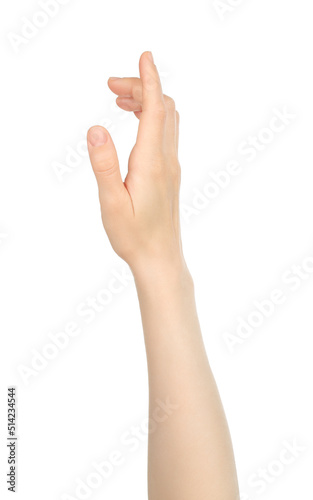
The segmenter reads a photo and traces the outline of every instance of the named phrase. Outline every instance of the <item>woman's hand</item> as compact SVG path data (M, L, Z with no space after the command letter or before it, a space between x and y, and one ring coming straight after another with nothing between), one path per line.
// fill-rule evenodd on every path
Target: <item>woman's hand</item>
M171 266L184 262L182 251L180 232L179 213L180 168L178 157L179 118L173 99L163 94L158 72L150 52L144 52L139 61L140 78L110 78L108 84L111 90L118 95L116 102L124 110L134 112L139 119L139 125L136 143L130 155L127 175L124 182L121 177L117 153L111 137L105 128L98 126L92 127L88 132L88 148L91 162L98 184L103 224L113 248L118 255L128 263L132 270L137 270L140 266L153 265L160 263Z
M238 482L230 436L216 384L206 354L196 309L193 281L183 259L179 222L180 168L177 155L178 139L178 117L173 100L163 95L158 73L148 51L140 59L140 78L109 79L109 88L118 95L117 103L122 109L134 112L139 119L138 137L130 156L127 176L123 184L113 142L107 131L100 127L93 127L88 134L88 144L91 161L98 183L103 223L114 250L128 263L134 275L141 313L147 357L149 381L149 420L157 424L157 432L149 431L148 460L148 500L188 500L192 499L239 500ZM171 406L170 413L155 421L155 401L162 401Z

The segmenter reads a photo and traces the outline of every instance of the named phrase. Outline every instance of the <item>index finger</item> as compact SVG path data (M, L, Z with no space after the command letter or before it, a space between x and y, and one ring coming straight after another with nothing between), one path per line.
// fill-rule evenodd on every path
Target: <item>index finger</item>
M139 63L140 78L142 83L142 111L140 119L137 138L137 142L143 142L151 144L159 144L163 141L166 111L161 83L158 71L154 63L151 52L144 52L141 57Z

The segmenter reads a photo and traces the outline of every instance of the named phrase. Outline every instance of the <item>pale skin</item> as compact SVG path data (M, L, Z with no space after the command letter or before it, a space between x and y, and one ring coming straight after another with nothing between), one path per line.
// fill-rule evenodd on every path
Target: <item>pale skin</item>
M236 470L230 434L219 394L205 350L196 308L193 281L184 259L180 232L179 209L179 195L181 171L178 156L179 118L173 99L163 94L159 75L150 52L144 52L139 61L140 78L110 78L107 85L117 97L117 105L125 111L133 112L139 120L136 143L130 155L127 176L122 181L117 154L111 137L107 130L99 126L91 127L87 139L90 158L98 185L103 225L114 250L129 266L134 276L142 319L148 366L149 390L149 417L157 423L150 429L148 447L148 500L239 500L239 494ZM172 408L166 418L161 418L162 412L155 413L158 400L171 402Z

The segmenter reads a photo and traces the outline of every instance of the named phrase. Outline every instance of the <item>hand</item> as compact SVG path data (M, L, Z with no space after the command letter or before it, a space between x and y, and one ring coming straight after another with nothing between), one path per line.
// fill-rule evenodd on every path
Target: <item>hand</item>
M118 106L127 111L133 112L140 119L136 143L130 155L127 175L124 182L121 177L118 158L112 138L105 128L98 126L92 127L88 132L87 140L90 159L98 184L103 225L113 248L118 255L127 262L132 270L146 264L166 263L170 266L179 262L184 262L182 251L179 216L180 167L178 159L179 118L173 99L163 94L158 72L150 52L144 52L139 61L140 78L110 78L108 84L111 90L119 96L116 100Z

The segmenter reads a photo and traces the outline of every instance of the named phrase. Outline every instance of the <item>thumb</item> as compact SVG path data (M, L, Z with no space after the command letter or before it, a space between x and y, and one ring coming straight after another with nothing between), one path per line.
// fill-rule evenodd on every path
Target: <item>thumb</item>
M125 188L121 176L117 154L113 141L108 131L104 128L100 126L95 126L90 128L87 135L87 142L90 159L95 176L98 184L100 199L101 203L107 200L113 200L117 198Z

